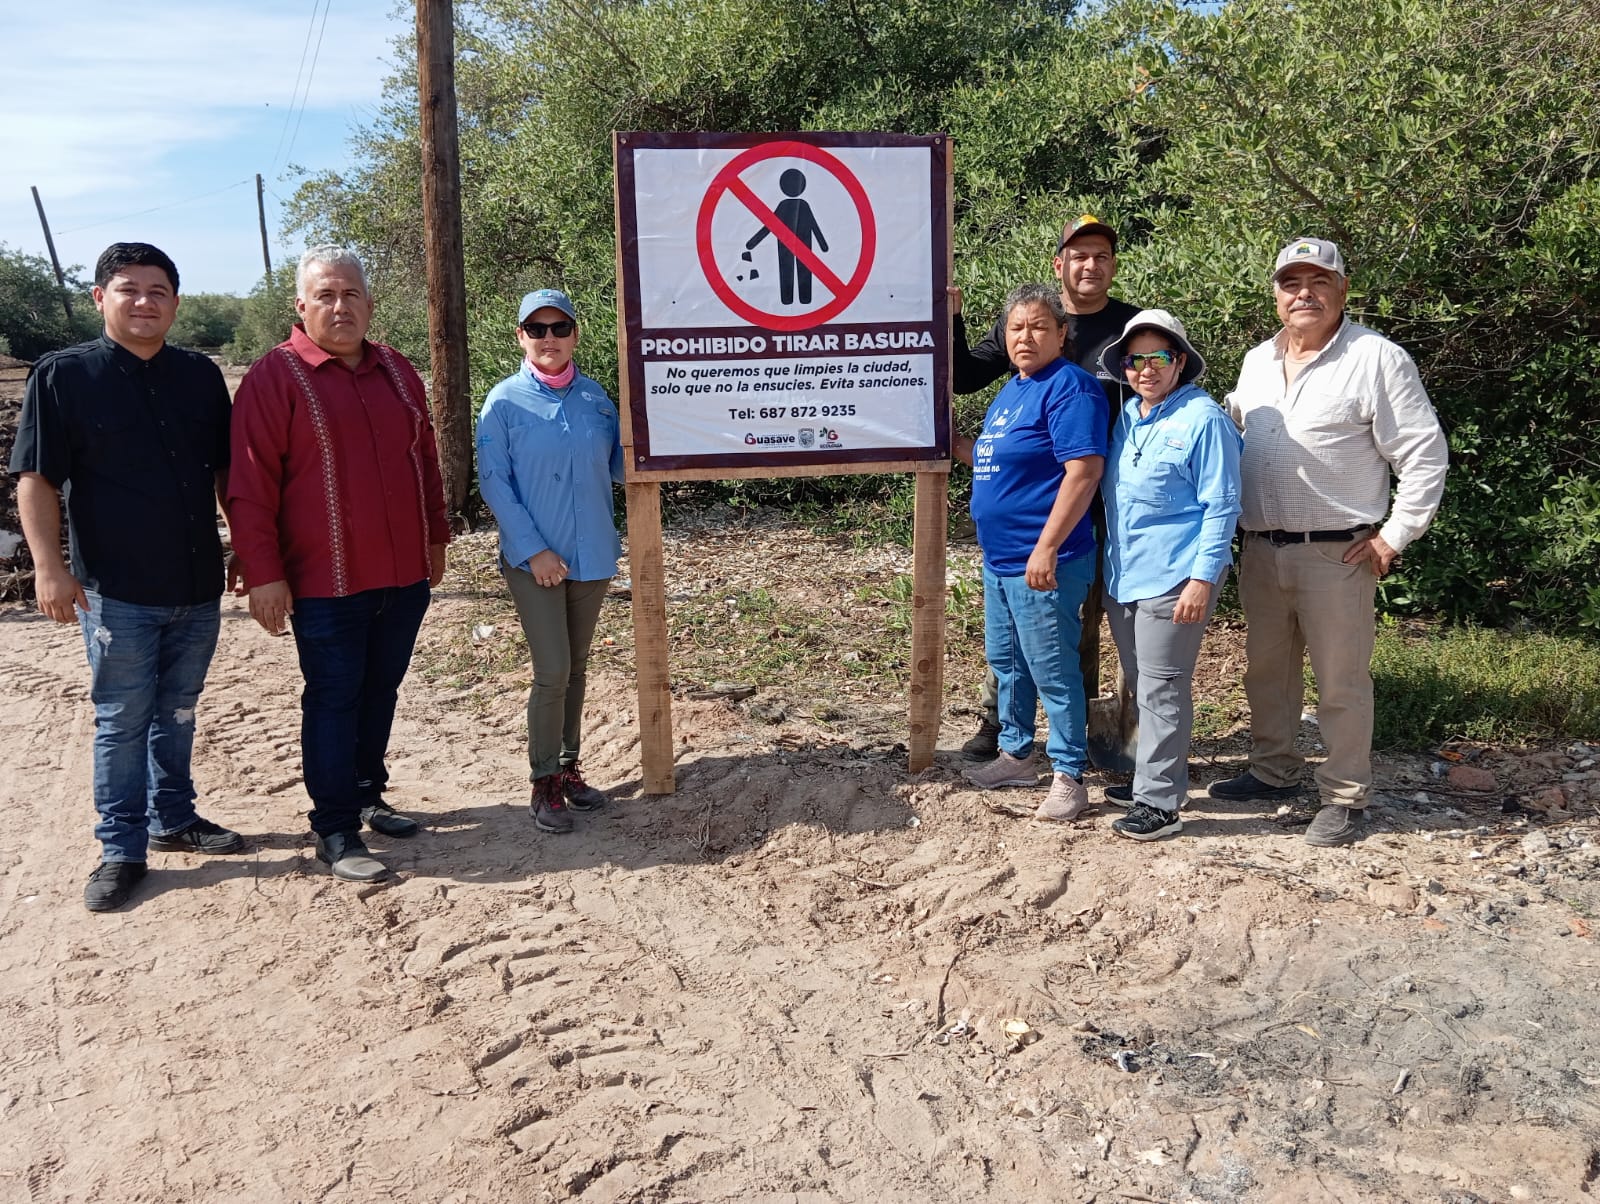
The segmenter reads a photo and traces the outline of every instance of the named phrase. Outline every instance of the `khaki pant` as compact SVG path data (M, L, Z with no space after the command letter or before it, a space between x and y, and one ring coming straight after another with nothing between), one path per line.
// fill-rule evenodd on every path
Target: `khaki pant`
M1375 640L1375 577L1365 563L1347 566L1341 559L1354 541L1287 544L1280 547L1246 532L1241 560L1240 594L1247 622L1245 689L1251 712L1251 771L1263 782L1276 788L1293 784L1301 777L1305 757L1294 748L1304 699L1303 658L1308 651L1319 697L1317 718L1327 757L1315 775L1322 803L1358 808L1365 806L1372 782L1370 755L1373 724L1373 689L1370 666Z

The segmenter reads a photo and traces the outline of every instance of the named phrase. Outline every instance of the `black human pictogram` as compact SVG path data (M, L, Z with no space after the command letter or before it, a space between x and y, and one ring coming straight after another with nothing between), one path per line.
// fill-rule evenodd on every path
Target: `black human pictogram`
M791 167L782 173L779 183L786 199L778 203L774 211L778 219L792 232L802 245L810 249L814 241L818 250L825 253L829 248L808 202L800 198L806 187L805 174ZM798 270L799 302L803 306L811 304L813 273L804 262L798 262L795 252L780 238L777 247L781 304L794 305L796 276ZM764 224L747 242L743 258L750 261L752 250L772 231Z

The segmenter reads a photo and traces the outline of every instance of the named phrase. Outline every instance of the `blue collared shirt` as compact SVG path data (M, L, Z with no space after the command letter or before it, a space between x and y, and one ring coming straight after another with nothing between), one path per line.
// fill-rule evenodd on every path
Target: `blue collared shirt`
M1188 579L1217 583L1231 562L1231 540L1240 510L1240 455L1242 441L1231 419L1203 389L1192 383L1176 389L1145 417L1140 416L1140 398L1132 398L1119 413L1101 486L1107 513L1106 587L1113 600L1125 603L1172 594Z
M621 546L613 516L612 482L624 480L618 409L598 383L580 373L564 391L553 390L535 380L525 363L517 374L498 383L489 394L479 418L476 439L481 494L499 523L499 546L506 563L525 571L529 560L544 549L554 550L569 565L568 578L575 581L607 580L615 573Z

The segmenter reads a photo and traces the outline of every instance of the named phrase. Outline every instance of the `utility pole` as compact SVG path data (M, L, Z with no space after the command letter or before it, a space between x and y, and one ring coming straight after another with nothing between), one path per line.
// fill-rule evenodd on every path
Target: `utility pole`
M472 441L467 350L463 237L460 201L460 177L454 62L453 3L449 0L416 0L416 22L423 199L433 410L447 507L453 515L464 511L472 473Z
M272 281L272 268L270 259L268 237L264 206L264 182L261 173L255 175L259 225L266 284L270 289Z
M61 293L62 301L69 325L73 319L73 313L70 296L39 192L36 186L31 186L31 190L43 231L46 243Z

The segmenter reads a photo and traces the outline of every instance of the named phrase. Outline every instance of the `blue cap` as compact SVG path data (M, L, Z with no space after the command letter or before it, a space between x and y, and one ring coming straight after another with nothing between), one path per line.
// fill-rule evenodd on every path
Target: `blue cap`
M563 291L552 289L541 289L527 294L523 297L519 307L517 322L519 326L533 313L542 308L554 307L576 322L577 318L571 300Z

